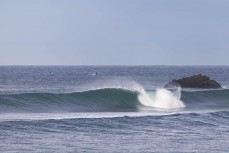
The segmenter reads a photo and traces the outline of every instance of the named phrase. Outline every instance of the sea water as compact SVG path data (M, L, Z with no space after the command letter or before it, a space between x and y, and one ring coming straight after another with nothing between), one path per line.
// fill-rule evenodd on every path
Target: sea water
M229 152L229 66L0 66L0 152L137 152ZM162 88L165 84L173 79L177 79L196 74L204 74L217 81L224 87L221 89L184 89L180 88L168 89Z

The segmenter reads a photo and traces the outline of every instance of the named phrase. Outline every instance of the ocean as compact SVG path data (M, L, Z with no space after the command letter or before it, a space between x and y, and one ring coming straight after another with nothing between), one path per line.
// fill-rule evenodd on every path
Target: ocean
M229 152L229 66L0 66L0 152L44 152L51 153L55 152L60 153L64 152L107 153L122 153L126 152L137 153L195 153L193 152L204 153ZM178 79L195 74L204 74L217 81L222 85L223 89L191 89L185 88L164 89L163 86L168 82L174 79Z

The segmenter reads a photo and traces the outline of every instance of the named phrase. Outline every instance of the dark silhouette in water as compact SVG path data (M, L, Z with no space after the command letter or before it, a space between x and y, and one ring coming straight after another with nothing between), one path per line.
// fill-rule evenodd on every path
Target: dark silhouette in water
M98 72L96 72L91 75L95 75L94 76L98 75Z
M222 88L220 84L214 80L209 80L211 79L207 76L202 74L197 74L199 75L194 75L189 77L185 77L181 79L176 80L172 80L172 81L167 83L164 87L166 88L179 87L179 86L185 88Z

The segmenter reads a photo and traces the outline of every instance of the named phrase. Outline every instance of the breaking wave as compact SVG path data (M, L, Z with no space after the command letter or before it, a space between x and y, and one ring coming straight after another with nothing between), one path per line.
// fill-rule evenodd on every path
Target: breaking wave
M227 89L218 90L192 91L183 91L179 88L175 90L169 90L161 88L154 90L146 90L139 85L131 87L109 87L99 88L77 92L67 93L28 93L6 94L0 94L0 113L9 113L13 112L17 113L24 112L30 112L35 113L46 112L50 113L55 112L124 112L154 111L183 110L216 110L214 109L224 110L229 108L229 90Z
M80 92L68 93L30 93L10 94L0 95L0 111L3 112L54 112L61 111L66 112L105 112L140 111L144 107L148 107L165 109L169 109L180 108L185 106L179 98L175 94L168 90L164 89L160 89L153 91L146 92L143 88L136 88L131 89L123 88L105 88L89 90Z

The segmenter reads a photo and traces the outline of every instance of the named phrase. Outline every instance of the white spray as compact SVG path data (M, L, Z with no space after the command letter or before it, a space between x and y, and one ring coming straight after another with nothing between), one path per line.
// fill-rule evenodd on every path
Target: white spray
M162 89L157 89L155 93L146 93L145 90L142 90L141 93L138 98L139 98L139 100L143 105L153 107L165 109L175 109L185 107L184 103L180 100L181 96L181 90L179 87L175 93L174 93L168 90L161 88Z

